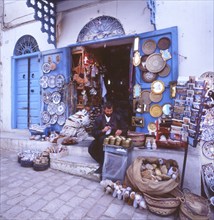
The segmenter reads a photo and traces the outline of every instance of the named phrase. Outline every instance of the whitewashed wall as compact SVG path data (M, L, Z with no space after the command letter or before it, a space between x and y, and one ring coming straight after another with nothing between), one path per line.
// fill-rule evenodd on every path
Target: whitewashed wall
M179 38L179 76L195 75L198 76L207 71L214 71L213 41L213 0L201 1L177 1L157 1L156 28L161 29L174 26L178 26ZM0 103L1 107L0 120L0 130L11 131L11 58L15 45L19 38L26 34L30 34L36 39L41 52L55 47L47 43L47 34L40 31L41 23L33 20L34 10L26 6L26 0L17 1L15 0L5 0L4 19L5 27L1 32L1 54L0 61L2 65L0 69L0 78L2 81L0 85ZM73 10L62 12L62 22L60 26L61 34L57 46L59 48L75 43L80 30L91 20L99 16L105 15L114 17L120 21L124 29L126 34L141 33L154 30L154 26L150 24L150 12L146 5L146 0L117 1L107 1L101 4L92 4L77 10ZM62 11L65 7L65 1L57 7L58 12ZM71 3L71 0L66 2Z

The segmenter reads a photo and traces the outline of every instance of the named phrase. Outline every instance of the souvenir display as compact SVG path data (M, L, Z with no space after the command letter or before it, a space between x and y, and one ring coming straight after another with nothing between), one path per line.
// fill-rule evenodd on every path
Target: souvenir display
M172 110L173 110L172 104L168 103L164 104L162 107L162 111L164 115L169 116L172 114Z
M154 122L150 122L148 125L148 131L152 132L156 132L157 131L157 127L155 123Z
M40 86L44 89L48 87L48 76L45 76L45 75L41 77L40 80Z
M47 107L47 111L48 111L50 115L52 115L56 114L57 109L57 105L52 102L50 102Z
M154 53L152 54L147 58L146 63L146 67L148 71L155 73L157 73L163 70L166 64L166 61L162 58L161 54L157 53Z
M146 66L146 60L148 57L148 55L145 55L141 56L141 61L139 67L142 71L147 71Z
M58 115L62 115L65 111L66 107L64 103L65 102L61 102L57 105L56 110L56 114Z
M160 50L161 57L162 57L164 61L166 61L172 58L171 54L168 50L168 49L164 50Z
M48 73L51 71L51 68L49 63L47 62L42 65L42 69L43 73L47 74Z
M143 113L144 109L143 111L143 105L140 101L139 99L134 99L133 102L133 112L142 113Z
M51 116L49 124L50 123L52 125L56 123L58 119L58 116L55 114Z
M164 50L168 49L169 48L171 44L171 40L167 37L164 37L160 38L157 44L159 49Z
M154 81L157 77L157 74L155 73L150 72L146 71L148 72L143 72L142 75L142 79L146 82L150 83Z
M156 104L154 106L153 104L150 108L150 115L153 117L160 117L162 114L162 107L160 105Z
M143 127L144 125L144 119L145 118L141 117L132 116L132 126L134 126Z
M139 65L141 61L141 57L139 52L137 50L134 54L133 60L133 64L134 66L138 66Z
M160 80L158 80L154 81L151 85L151 91L155 94L160 94L164 92L165 88L164 82Z
M150 92L150 100L153 102L160 102L161 101L163 96L161 92L161 94L155 94L154 92Z
M164 77L168 76L170 72L171 69L169 65L168 66L167 62L163 70L159 72L158 73L159 76Z
M56 86L56 80L54 75L50 75L52 76L49 76L48 81L48 86L51 88L55 88Z
M60 74L56 75L55 81L56 87L61 88L63 87L65 83L65 79L64 75Z
M49 112L45 111L43 111L41 117L43 123L46 124L50 121L50 116Z
M144 54L149 55L153 53L156 49L156 42L154 40L150 39L149 39L145 41L144 42L142 46L142 50Z
M52 93L51 96L52 102L55 104L59 104L61 100L61 94L58 92L56 91Z

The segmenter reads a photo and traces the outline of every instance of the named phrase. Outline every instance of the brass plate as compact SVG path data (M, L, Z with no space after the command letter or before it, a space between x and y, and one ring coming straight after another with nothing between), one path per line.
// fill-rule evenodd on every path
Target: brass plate
M142 78L145 82L150 83L154 81L157 77L158 75L155 73L150 72L146 71L148 72L143 72L142 74Z
M151 85L151 89L153 93L158 94L162 94L164 92L165 88L164 82L160 80L155 80Z
M156 42L154 40L150 39L149 39L145 41L144 42L142 46L142 51L145 53L143 54L149 55L153 53L156 49Z
M161 95L163 94L156 94L152 92L150 92L150 100L153 102L160 102L161 101L163 96Z
M146 62L146 67L148 71L155 73L157 73L163 70L166 64L166 61L164 60L163 59L161 55L162 54L156 53L151 54L147 59Z
M153 104L150 108L150 115L153 117L160 117L162 114L162 107L160 105L156 104L154 106Z
M151 103L150 96L150 91L149 90L145 90L141 92L140 100L142 104L150 105L149 104Z
M169 65L167 63L164 68L161 72L158 73L159 76L164 77L168 76L169 74L171 69Z
M158 48L162 50L165 50L169 48L171 44L171 40L170 39L166 37L161 37L163 38L159 39L158 44Z

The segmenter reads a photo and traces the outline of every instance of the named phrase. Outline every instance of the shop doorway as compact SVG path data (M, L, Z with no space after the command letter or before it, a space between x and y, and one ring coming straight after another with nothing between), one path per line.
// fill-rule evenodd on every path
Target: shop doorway
M72 66L73 80L77 82L77 109L82 107L87 102L93 107L98 107L102 108L103 103L107 101L111 101L113 103L115 111L123 117L129 127L131 126L132 108L132 103L130 91L130 65L132 49L132 41L130 38L129 42L114 45L115 42L110 43L95 44L86 45L80 48L72 48ZM81 80L85 83L81 90ZM93 87L96 94L91 93ZM83 100L86 94L87 101ZM80 79L76 79L75 80L76 76L82 78ZM99 114L101 110L99 111L95 111ZM84 82L84 78L85 80L90 82ZM96 85L98 82L99 86Z

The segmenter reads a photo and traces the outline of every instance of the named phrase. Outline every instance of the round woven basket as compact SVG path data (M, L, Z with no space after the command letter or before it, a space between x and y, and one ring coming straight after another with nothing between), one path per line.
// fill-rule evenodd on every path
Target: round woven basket
M42 163L40 164L34 163L33 168L35 171L43 171L48 169L49 165L48 163Z
M33 167L33 161L24 159L25 158L22 158L20 163L22 167Z
M152 196L145 193L142 194L144 194L144 198L147 204L149 210L155 214L163 216L166 216L171 214L175 212L178 208L180 204L180 199L169 193L170 194L166 194L159 196Z

